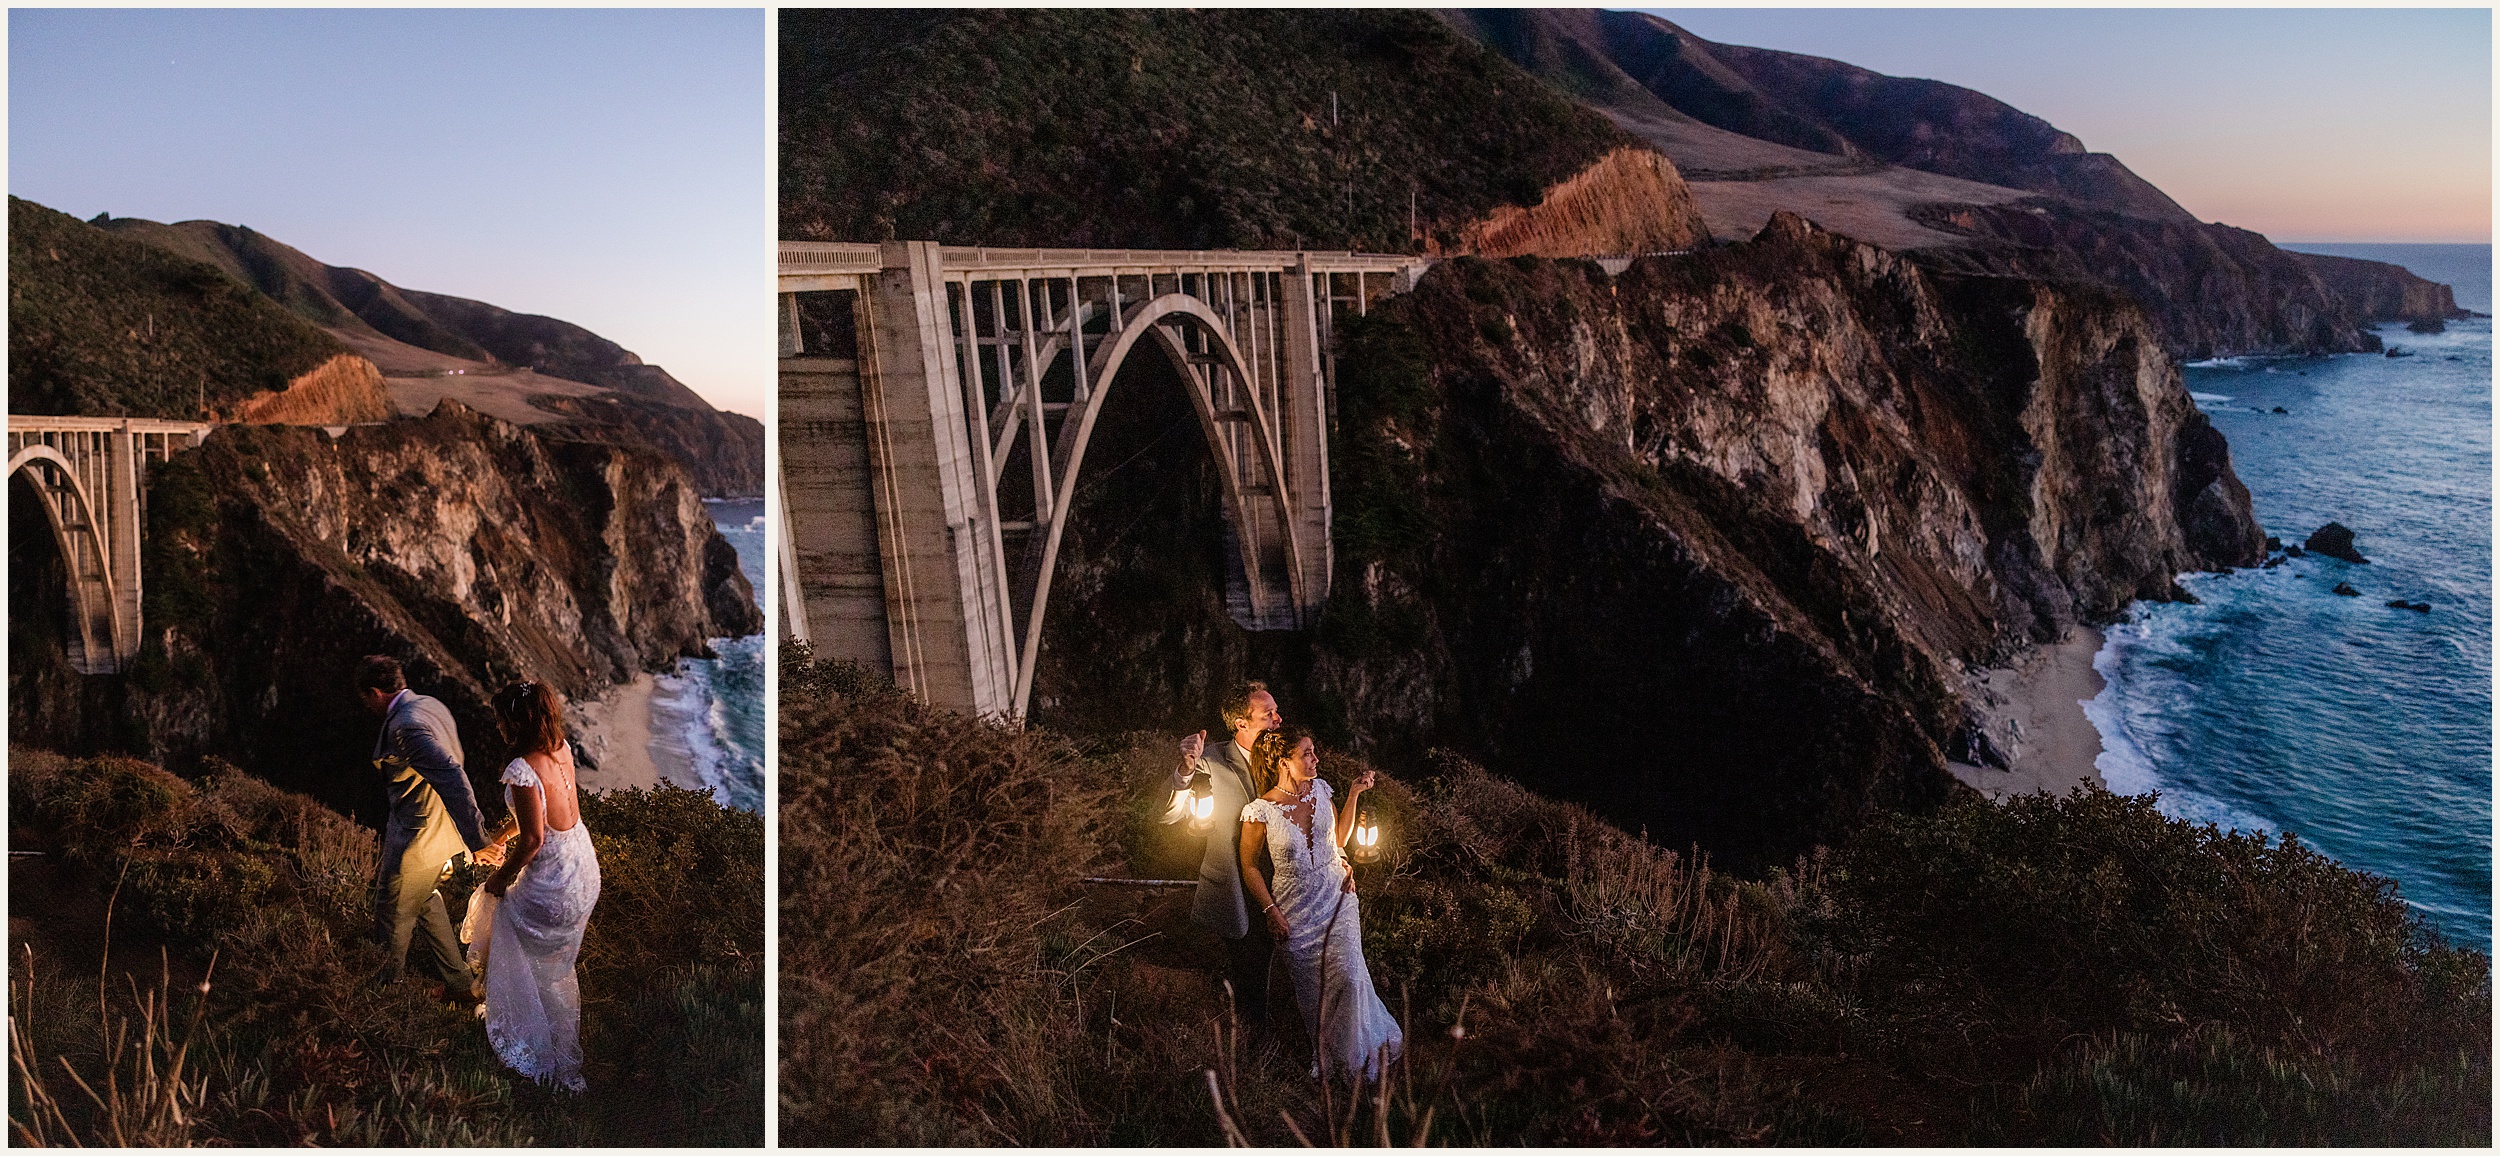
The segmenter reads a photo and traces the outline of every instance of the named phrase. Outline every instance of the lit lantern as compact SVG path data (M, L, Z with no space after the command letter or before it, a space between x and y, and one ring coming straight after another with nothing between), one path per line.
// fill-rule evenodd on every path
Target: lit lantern
M1379 859L1381 852L1381 831L1374 812L1367 807L1360 812L1351 839L1351 858L1358 863L1372 863Z
M1211 777L1202 771L1194 776L1189 792L1188 809L1188 828L1194 834L1204 835L1210 832L1214 825L1214 801Z

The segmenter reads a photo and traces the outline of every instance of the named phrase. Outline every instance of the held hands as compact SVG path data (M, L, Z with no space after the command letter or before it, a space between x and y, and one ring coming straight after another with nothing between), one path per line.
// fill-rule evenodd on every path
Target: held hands
M1273 936L1279 939L1289 938L1289 929L1280 907L1272 903L1264 913L1266 923Z
M510 882L501 871L489 878L481 887L483 891L499 900L503 899Z

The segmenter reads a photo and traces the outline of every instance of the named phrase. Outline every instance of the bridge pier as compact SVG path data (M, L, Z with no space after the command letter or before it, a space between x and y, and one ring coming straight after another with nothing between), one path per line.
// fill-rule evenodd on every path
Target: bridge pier
M73 667L86 674L117 673L136 657L144 638L142 553L147 475L150 466L203 441L212 424L144 419L11 415L8 419L8 475L26 474L43 506L48 526L70 573L70 602L76 619L65 642Z
M1128 354L1148 345L1173 362L1225 481L1229 612L1247 629L1307 628L1327 599L1332 563L1327 437L1333 401L1328 339L1334 309L1412 287L1424 258L1349 254L959 248L918 241L873 245L784 242L780 259L783 327L777 469L782 481L784 633L826 657L854 660L933 704L1020 721L1030 698L1056 557L1094 422ZM1005 510L1000 482L1012 475L1023 506ZM1336 293L1337 277L1354 278L1353 298Z

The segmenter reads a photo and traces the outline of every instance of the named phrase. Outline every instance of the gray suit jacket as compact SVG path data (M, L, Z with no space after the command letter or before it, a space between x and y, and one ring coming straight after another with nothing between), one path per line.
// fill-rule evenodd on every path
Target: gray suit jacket
M456 724L448 709L436 699L407 691L395 698L386 714L374 753L375 766L385 779L389 806L377 883L388 888L404 860L418 870L434 871L464 848L474 851L485 846L483 821L465 770Z
M1247 758L1228 736L1210 745L1209 750L1197 760L1197 769L1209 774L1213 789L1215 825L1208 835L1192 909L1193 920L1227 939L1238 939L1249 933L1249 915L1241 878L1238 848L1241 813L1251 798Z

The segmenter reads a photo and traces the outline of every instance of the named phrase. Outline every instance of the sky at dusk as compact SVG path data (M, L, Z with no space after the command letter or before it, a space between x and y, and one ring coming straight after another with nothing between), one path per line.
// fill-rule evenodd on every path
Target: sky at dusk
M102 212L169 222L203 218L248 226L330 264L362 268L404 287L465 297L580 324L661 366L721 408L759 417L768 415L775 343L770 294L774 213L765 22L761 10L16 11L8 14L9 192L84 219Z
M2202 219L2253 229L2279 241L2489 242L2491 237L2492 27L2489 9L1721 9L1649 9L1707 40L1828 57L1887 74L1939 80L1982 91L2076 135L2090 150L2111 153Z

